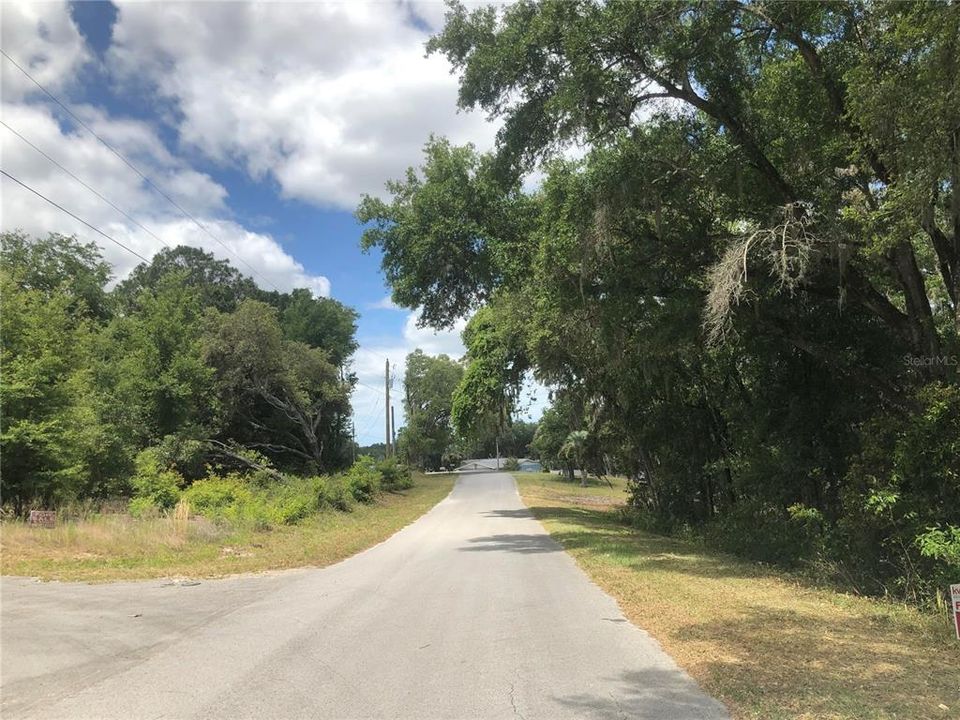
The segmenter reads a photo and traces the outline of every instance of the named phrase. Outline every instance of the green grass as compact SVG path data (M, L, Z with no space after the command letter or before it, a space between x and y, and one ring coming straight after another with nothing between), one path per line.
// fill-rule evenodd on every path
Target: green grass
M451 491L454 476L416 475L413 489L383 494L371 505L358 505L350 512L324 511L293 525L266 530L238 528L227 523L215 523L201 517L179 518L173 516L139 520L124 513L97 515L86 520L66 522L53 529L33 528L21 522L6 522L0 528L0 548L2 552L2 574L36 577L46 580L95 581L126 580L176 576L207 577L306 566L322 566L334 563L380 542L433 507Z
M624 481L614 480L615 489L594 485L584 489L549 475L516 474L522 497L535 515L596 583L616 598L629 619L650 633L707 691L727 704L735 718L906 720L960 718L960 647L945 616L927 615L911 607L812 587L793 576L717 553L696 544L634 530L618 522L614 509L625 497Z

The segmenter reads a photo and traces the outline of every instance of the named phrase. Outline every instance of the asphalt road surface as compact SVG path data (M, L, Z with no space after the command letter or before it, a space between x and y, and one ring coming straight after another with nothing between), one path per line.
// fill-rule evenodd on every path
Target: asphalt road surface
M702 692L643 631L626 621L613 600L594 585L524 507L509 474L462 475L451 495L424 516L383 543L332 567L182 584L156 581L102 585L40 583L18 578L2 579L2 657L0 690L2 718L121 718L125 720L172 718L518 718L522 720L576 718L712 719L728 717L722 706Z

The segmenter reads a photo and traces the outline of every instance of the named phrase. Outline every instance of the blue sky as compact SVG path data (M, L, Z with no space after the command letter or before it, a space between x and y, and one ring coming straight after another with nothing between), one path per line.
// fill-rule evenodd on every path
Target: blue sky
M7 60L2 60L3 120L134 218L131 222L80 186L2 127L0 131L4 168L146 257L167 245L192 244L229 259L265 287L307 287L358 309L360 349L353 362L362 383L353 400L360 443L382 440L382 392L382 362L388 357L402 374L404 356L415 348L458 355L462 352L458 329L440 334L416 326L416 310L392 307L379 268L379 256L359 251L361 230L351 214L363 193L383 194L383 184L419 162L421 147L431 132L487 148L497 129L480 115L456 111L456 81L442 57L424 57L423 43L442 22L443 6L436 2L403 2L307 4L172 3L3 3L2 46L6 52L211 231L203 233L36 89ZM121 278L138 260L5 180L2 189L3 228L74 233L99 243ZM540 391L527 416L538 416L544 398ZM395 401L400 425L403 411Z

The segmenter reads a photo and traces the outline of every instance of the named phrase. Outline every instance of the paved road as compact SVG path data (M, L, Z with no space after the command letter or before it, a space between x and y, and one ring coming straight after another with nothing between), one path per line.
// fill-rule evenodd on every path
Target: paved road
M722 705L704 695L646 634L626 621L613 600L590 582L523 506L509 474L474 474L461 477L451 495L423 517L382 544L329 568L203 582L192 587L159 581L90 586L5 578L2 582L2 718L350 718L519 718L523 720L575 718L726 719Z

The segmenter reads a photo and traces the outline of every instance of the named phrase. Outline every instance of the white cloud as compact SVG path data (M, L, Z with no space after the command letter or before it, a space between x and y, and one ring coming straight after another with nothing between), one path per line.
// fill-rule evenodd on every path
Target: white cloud
M45 105L3 104L0 110L2 120L133 218L133 222L63 172L6 128L0 128L0 156L7 172L147 259L159 250L183 244L202 248L229 262L267 289L305 287L320 295L330 295L330 282L323 276L311 275L268 234L250 231L224 215L226 190L210 177L191 168L169 154L148 125L127 119L114 120L88 107L79 110L102 137L123 147L124 154L136 160L137 166L210 231L208 235L151 189L137 173L83 129L68 131L61 128ZM54 230L98 243L106 259L113 264L116 279L124 277L141 260L4 177L0 202L3 230L21 229L38 236Z
M331 287L326 277L310 274L268 234L248 230L228 216L226 189L207 174L196 170L170 152L153 127L139 120L112 116L90 105L71 105L71 110L211 232L206 234L145 182L136 171L84 129L72 125L62 128L36 87L8 61L2 60L3 101L0 111L3 121L134 219L130 219L75 181L6 128L0 128L0 154L5 171L147 259L163 247L184 244L200 247L228 261L267 289L305 287L317 294L328 295ZM91 57L65 3L2 3L2 42L4 50L50 91L65 97L79 70ZM38 236L54 230L96 242L114 268L115 278L122 278L141 260L4 177L0 202L3 230L21 229Z
M66 2L2 2L0 6L0 44L9 55L43 85L55 92L72 82L77 70L91 58L81 35L71 19ZM7 101L19 100L28 95L40 92L32 82L4 58L1 62L0 81L3 97Z
M380 310L402 311L405 309L393 302L391 295L388 294L379 300L373 303L368 303L367 309Z
M439 56L424 57L425 32L411 25L411 11L434 26L442 15L442 4L361 3L299 4L273 3L241 4L206 3L174 4L122 4L108 63L119 78L134 83L151 82L160 94L175 102L180 113L177 125L181 141L223 164L239 164L255 177L273 176L286 196L318 204L354 209L362 193L381 194L386 180L400 177L408 166L420 163L422 146L431 132L448 136L456 143L472 141L485 148L491 146L497 127L475 113L456 112L457 85L446 60Z

